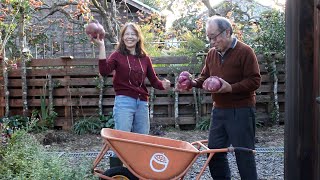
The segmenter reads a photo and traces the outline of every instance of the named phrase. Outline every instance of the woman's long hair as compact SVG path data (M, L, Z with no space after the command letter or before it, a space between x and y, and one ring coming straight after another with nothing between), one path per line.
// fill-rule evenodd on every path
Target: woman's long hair
M130 53L131 52L127 49L123 39L124 35L125 32L128 27L131 27L136 33L139 39L139 40L136 45L135 50L136 56L141 57L143 57L147 55L147 54L144 47L144 38L142 34L142 32L139 26L134 23L127 23L121 28L119 42L116 48L121 54L125 55L129 55Z

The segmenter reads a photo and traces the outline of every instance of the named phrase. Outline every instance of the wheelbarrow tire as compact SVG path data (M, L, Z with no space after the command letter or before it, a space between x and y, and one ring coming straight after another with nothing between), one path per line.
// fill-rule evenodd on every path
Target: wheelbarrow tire
M104 172L104 175L117 179L117 178L121 179L126 178L129 180L140 180L134 175L125 167L117 166L119 167L113 167L109 169Z

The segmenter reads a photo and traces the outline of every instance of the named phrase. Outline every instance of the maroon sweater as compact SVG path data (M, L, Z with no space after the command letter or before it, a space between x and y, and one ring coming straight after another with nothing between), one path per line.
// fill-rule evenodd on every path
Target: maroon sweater
M237 40L237 44L233 48L231 46L222 57L219 52L214 49L210 49L207 56L205 61L205 65L200 75L196 80L196 87L202 88L203 82L210 76L216 76L220 77L232 85L232 93L212 93L212 97L214 102L214 107L227 108L250 107L254 107L256 102L255 97L255 90L260 87L261 79L260 71L258 62L254 52L250 47L243 43Z
M151 86L157 89L164 90L162 83L157 77L153 68L152 63L150 57L146 56L141 58L139 58L133 55L123 55L117 51L115 51L109 56L107 60L105 59L99 59L99 71L102 76L109 75L114 69L115 71L113 78L113 84L116 95L125 95L136 99L140 99L147 102L149 96L148 91L145 84L145 78L147 78L151 84ZM131 71L129 67L128 59L131 67Z

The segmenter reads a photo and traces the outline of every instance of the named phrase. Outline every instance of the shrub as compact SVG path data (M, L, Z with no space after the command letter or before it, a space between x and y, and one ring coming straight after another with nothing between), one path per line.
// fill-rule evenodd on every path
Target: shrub
M6 180L23 179L28 180L57 179L69 180L70 179L96 179L90 172L91 167L91 162L88 160L82 160L80 165L74 166L70 166L70 162L65 159L60 158L53 154L49 154L45 150L37 141L32 135L26 133L26 131L20 130L15 132L10 140L8 145L0 150L0 179Z

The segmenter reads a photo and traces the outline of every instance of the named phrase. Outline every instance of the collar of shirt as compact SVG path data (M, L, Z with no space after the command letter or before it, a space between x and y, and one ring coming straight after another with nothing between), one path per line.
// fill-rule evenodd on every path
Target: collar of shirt
M224 52L218 52L221 57L223 57L229 49L234 49L236 45L238 40L236 39L238 38L233 37L232 43L231 44L229 48Z

